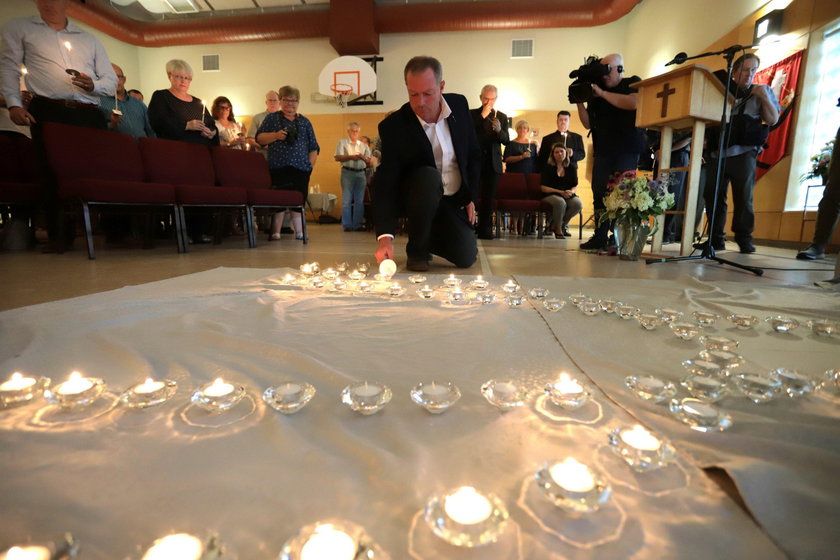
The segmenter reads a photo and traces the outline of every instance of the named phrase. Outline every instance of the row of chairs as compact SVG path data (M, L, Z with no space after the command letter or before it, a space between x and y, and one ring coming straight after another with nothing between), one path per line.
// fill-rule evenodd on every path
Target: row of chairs
M543 238L544 222L551 214L552 207L541 200L545 195L540 188L542 175L534 173L505 173L500 176L496 194L495 209L496 237L501 237L501 230L502 218L505 213L521 213L534 215L538 238ZM579 238L582 238L583 218L582 212L579 216Z
M58 201L62 207L61 217L67 211L74 213L80 209L83 216L89 259L95 259L90 209L95 206L99 210L144 210L151 224L152 211L163 209L173 217L178 252L186 252L188 245L185 208L205 209L215 214L235 212L242 215L249 247L256 247L255 217L289 209L304 212L304 196L299 192L271 189L271 178L265 158L256 152L207 147L202 145L154 138L136 138L117 132L91 129L55 123L45 123L43 129L47 163L55 179ZM30 176L8 173L4 170L4 182L0 184L0 201L19 205L36 202L42 198L37 180ZM303 244L307 241L304 221Z

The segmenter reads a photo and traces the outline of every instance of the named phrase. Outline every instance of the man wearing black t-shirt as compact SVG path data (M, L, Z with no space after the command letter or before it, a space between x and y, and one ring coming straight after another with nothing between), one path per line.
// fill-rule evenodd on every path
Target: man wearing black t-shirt
M637 76L623 78L623 57L619 54L611 54L601 59L599 63L610 66L609 73L601 77L600 84L592 84L593 98L585 104L577 103L581 123L592 132L594 151L594 165L592 179L592 186L596 216L605 209L603 198L606 194L608 180L613 173L636 169L640 152L646 148L645 131L635 126L637 99L637 92L629 86L641 79ZM592 250L604 249L613 242L609 237L612 224L605 221L596 226L595 232L589 240L581 244L581 249Z

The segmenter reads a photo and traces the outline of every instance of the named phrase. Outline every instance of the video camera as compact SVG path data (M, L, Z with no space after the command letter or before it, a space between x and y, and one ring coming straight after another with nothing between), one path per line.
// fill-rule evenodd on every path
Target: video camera
M610 72L610 65L600 63L600 57L596 55L592 55L587 58L585 63L577 69L572 71L568 77L575 79L569 87L569 99L570 103L583 103L589 101L592 97L591 85Z

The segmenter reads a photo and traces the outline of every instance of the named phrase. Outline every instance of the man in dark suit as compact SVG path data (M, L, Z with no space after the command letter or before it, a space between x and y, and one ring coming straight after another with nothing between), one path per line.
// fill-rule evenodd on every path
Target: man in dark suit
M568 130L570 122L571 116L570 112L562 110L557 113L557 131L543 137L538 155L537 166L538 172L542 172L552 151L552 146L557 143L564 144L566 148L572 148L571 162L571 166L577 169L579 161L585 157L585 148L581 135Z
M442 256L459 267L469 267L476 261L477 250L473 227L476 217L475 202L478 198L480 153L465 96L457 94L443 94L444 84L440 62L430 57L414 57L405 66L404 75L409 101L379 124L379 132L382 143L382 160L374 178L376 231L379 246L375 254L378 261L394 258L393 240L398 216L408 216L407 269L417 271L428 270L432 253Z
M494 85L488 84L483 87L480 94L481 108L470 110L481 152L480 179L480 203L478 217L478 237L487 240L493 239L492 222L493 204L495 199L499 176L503 171L501 146L506 145L510 142L509 135L509 121L507 116L494 108L497 97L497 89Z

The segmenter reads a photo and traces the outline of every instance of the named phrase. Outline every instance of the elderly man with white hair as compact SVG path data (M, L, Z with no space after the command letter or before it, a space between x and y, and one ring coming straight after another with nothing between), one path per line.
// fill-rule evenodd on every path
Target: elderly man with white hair
M592 131L594 150L594 163L592 181L595 214L599 214L605 209L603 199L607 191L607 183L613 173L637 169L640 152L646 148L646 136L644 130L635 126L637 99L637 92L629 86L641 80L638 76L624 77L623 57L619 54L611 54L598 61L609 71L596 82L591 84L592 98L585 103L577 103L580 118L584 127ZM615 244L608 236L613 225L605 221L597 224L594 235L579 247L586 250L599 250Z
M362 220L364 216L364 197L366 182L365 170L370 163L371 152L369 147L360 140L360 125L356 122L350 122L347 126L347 132L348 136L339 140L334 155L334 159L341 164L341 175L340 180L342 191L342 224L345 231L363 231Z

